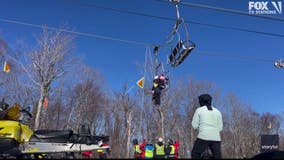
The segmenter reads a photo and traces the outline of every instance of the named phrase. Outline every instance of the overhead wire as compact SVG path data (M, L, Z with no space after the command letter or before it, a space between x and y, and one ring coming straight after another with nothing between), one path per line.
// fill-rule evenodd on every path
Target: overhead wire
M13 20L8 19L0 18L1 23L2 22L18 24L32 27L39 28L45 28L49 30L58 31L69 33L73 34L78 35L89 37L104 39L108 40L117 41L121 42L134 44L139 45L148 46L152 46L152 44L148 43L135 41L122 39L106 36L104 36L96 34L87 33L75 31L64 29L63 29L41 25L25 22Z
M216 7L205 5L198 4L187 2L181 2L181 4L191 6L204 8L214 10L216 10L228 13L232 13L242 15L248 16L261 18L266 19L273 20L277 21L284 22L284 19L279 17L266 16L258 14L250 14L246 12L237 10L228 9L224 8Z
M132 15L147 17L152 18L160 19L170 21L176 21L176 18L172 18L168 17L160 16L149 14L134 11L124 10L118 9L109 7L99 6L95 4L79 3L80 5L90 7L94 7L94 8L106 10L115 12L120 13ZM257 34L267 35L271 36L284 37L284 34L279 34L266 32L253 30L248 29L244 28L235 27L219 25L213 24L205 23L189 20L184 20L185 23L193 24L203 26L217 28L233 30L237 31L254 33ZM160 1L164 1L162 0L157 0Z
M90 7L94 7L94 8L106 10L120 13L134 15L146 17L159 19L172 21L176 21L176 18L165 17L161 16L152 15L135 11L123 10L109 7L99 6L95 4L91 4L81 3L81 5ZM246 29L244 28L233 27L218 25L206 23L200 23L200 22L184 20L185 23L188 23L200 25L210 27L226 29L234 30L259 34L267 35L271 36L284 37L284 35L280 34L271 33ZM221 56L229 58L236 58L242 60L251 60L263 62L274 62L274 60L270 59L251 57L250 57L235 55L229 54L231 55L217 53L201 51L195 51L202 54L210 55ZM208 6L190 3L183 2L180 4L190 5L198 7L206 7L212 9L234 13L251 16L253 16L244 12L233 10L215 7ZM282 21L283 19L265 16L255 16L256 17L274 20ZM167 0L156 0L159 1L165 1L170 2ZM161 47L166 47L164 46L158 46Z
M218 7L195 3L187 2L180 1L179 4L189 6L203 8L207 9L220 11L222 12L236 14L248 16L260 18L273 20L277 21L284 22L284 19L279 17L266 16L257 14L250 14L246 12L237 10L230 9ZM169 0L155 0L157 1L170 3Z
M28 26L38 28L44 28L55 31L60 31L64 32L88 37L97 38L115 41L126 43L131 43L131 44L147 46L152 46L150 47L157 46L150 43L145 42L141 42L129 40L117 38L95 34L81 32L64 29L57 28L53 27L50 27L42 25L20 21L8 19L0 18L0 22L10 23ZM231 55L223 54L218 54L210 52L206 52L196 51L203 54L207 54L212 55L232 57L240 59L252 60L266 62L270 62L274 60L263 59L261 58L249 57L245 57L229 54ZM141 13L126 11L119 10L115 9L111 9L111 10L116 11L118 11L122 13L126 13L144 16L155 18L170 20L175 20L176 22L176 19L172 18L157 16L150 15ZM252 32L263 34L268 34L268 35L284 37L284 35L280 35L276 34L254 31ZM107 8L103 7L103 9L109 9L111 8ZM210 25L216 27L218 27L215 25ZM244 29L240 29L244 31L246 30ZM164 46L158 46L161 47L166 47ZM223 25L224 29L228 27L224 27ZM200 23L195 23L198 24ZM221 27L221 26L217 26L220 27Z
M230 58L243 60L252 61L252 60L254 61L263 62L267 62L272 63L270 62L275 62L275 60L266 58L253 57L247 56L243 56L235 54L231 54L219 53L215 52L201 51L195 51L196 53L200 53L205 55L214 56L218 56Z
M143 45L147 47L151 46L155 46L154 45L146 42L141 42L133 41L122 39L110 37L100 35L74 31L63 29L53 27L49 27L41 25L30 23L19 21L6 19L0 18L0 22L3 22L16 24L28 26L32 27L41 28L45 27L47 29L55 31L60 31L68 33L76 34L81 36L85 36L89 37L98 38L121 42L134 44L139 45ZM270 62L274 60L263 59L254 57L245 57L229 54L231 55L223 54L219 54L211 52L207 52L197 51L195 52L199 52L203 54L213 55L231 57L232 59L232 57L240 59L253 60L255 61ZM162 47L167 47L165 46L159 46Z

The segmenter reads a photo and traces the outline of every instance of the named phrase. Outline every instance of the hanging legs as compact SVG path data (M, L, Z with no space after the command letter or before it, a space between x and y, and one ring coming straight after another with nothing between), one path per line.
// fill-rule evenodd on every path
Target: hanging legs
M153 89L152 92L153 92L152 97L152 102L153 100L154 105L160 105L161 101L161 92L159 87L157 87Z

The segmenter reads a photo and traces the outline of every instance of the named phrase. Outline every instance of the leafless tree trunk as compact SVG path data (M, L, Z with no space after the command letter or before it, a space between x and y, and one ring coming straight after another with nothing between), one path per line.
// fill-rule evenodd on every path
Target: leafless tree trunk
M44 28L43 29L43 33L39 40L37 38L37 45L34 50L26 54L24 58L26 62L23 60L8 54L4 54L7 56L19 66L25 72L29 79L38 89L40 93L39 96L38 104L36 107L36 112L34 128L35 130L39 129L40 123L40 115L42 111L42 106L44 98L48 97L51 91L51 84L57 79L63 76L67 72L66 68L74 65L73 56L72 58L71 53L73 48L72 45L73 37L67 34L61 30L55 31L50 31Z
M158 108L156 109L159 115L160 116L156 118L158 118L158 121L157 121L159 125L158 136L164 139L165 139L165 134L164 119L164 111L162 107L163 106L153 106Z
M39 129L40 125L40 117L42 109L44 98L48 97L51 91L51 84L57 79L63 76L67 72L66 68L67 66L71 67L73 62L71 57L72 45L73 37L61 31L48 31L47 29L43 29L43 33L40 39L37 40L38 44L35 50L31 52L28 56L32 65L32 72L27 72L31 76L32 80L40 89L40 97L38 102L36 115L35 118L35 127L34 125L35 130Z
M130 155L130 151L131 141L131 137L134 131L134 129L132 132L132 112L134 112L130 110L127 117L127 125L126 129L127 137L126 147L127 145L126 152L126 157L128 157L129 159Z

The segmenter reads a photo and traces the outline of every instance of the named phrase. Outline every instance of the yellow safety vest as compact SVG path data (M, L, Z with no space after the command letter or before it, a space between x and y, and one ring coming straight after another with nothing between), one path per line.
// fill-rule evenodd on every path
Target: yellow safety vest
M170 145L171 150L168 156L170 157L174 157L175 149L176 148L172 145Z
M153 153L154 155L153 150L150 150L146 149L145 152L145 157L148 158L153 158Z
M165 155L164 149L164 145L160 146L157 144L155 145L156 149L156 155Z
M97 152L103 152L103 150L102 149L98 149Z
M139 145L135 145L134 148L135 153L139 153L139 155L142 151L140 149Z

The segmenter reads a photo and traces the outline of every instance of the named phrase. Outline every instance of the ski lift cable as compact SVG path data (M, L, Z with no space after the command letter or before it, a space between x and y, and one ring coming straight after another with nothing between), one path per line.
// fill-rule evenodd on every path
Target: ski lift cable
M118 39L111 37L103 36L95 34L86 33L82 32L78 32L66 30L59 29L52 27L47 27L47 29L51 29L57 31L61 31L76 34L78 33L78 35L90 37L97 38L101 38L106 37L106 39L116 41L121 40L123 40L119 42L122 42L129 43L133 44L147 46L145 47L152 46L150 47L155 46L157 45L145 42L132 41L123 39ZM13 20L5 19L0 18L0 21L8 23L12 23L17 24L34 27L43 29L45 27L42 25L40 25L29 23L18 21ZM203 54L211 54L219 56L230 56L226 54L216 54L212 52L199 51L195 51ZM262 58L259 58L254 57L249 58L243 57L243 59L249 60L260 61L258 60ZM159 47L164 48L171 48L167 45L159 45ZM284 37L284 35L277 35L283 37ZM237 58L234 56L232 56L232 58ZM269 60L269 62L273 61L274 60ZM264 60L259 60L262 61Z
M266 32L251 30L243 28L234 27L218 25L215 24L203 23L195 21L193 21L185 20L185 22L192 24L194 24L202 26L217 28L224 29L233 30L237 31L253 33L258 34L267 35L271 36L284 37L284 35L282 34L278 34ZM93 4L81 4L79 5L85 6L111 11L119 13L122 13L132 15L141 16L146 17L159 19L171 21L176 21L176 19L174 18L165 17L161 16L152 15L144 13L137 12L133 11L123 10L107 7L100 6Z
M28 26L42 29L44 27L47 29L55 31L61 31L78 35L88 37L105 39L110 40L117 41L139 45L150 46L155 46L155 45L150 43L133 41L122 39L95 34L86 33L82 32L78 32L67 30L60 29L53 27L49 27L41 25L30 23L19 21L7 19L0 18L0 20L1 22L10 23ZM234 27L230 27L218 25L202 23L198 22L189 21L185 21L185 22L210 27L226 29L235 30L244 32L248 32L252 33L261 34L267 35L280 37L284 37L284 35L280 34L271 33L265 32L257 31L246 29ZM170 18L162 17L150 15L142 15L144 16L157 18L161 19L174 20L176 19ZM135 14L133 13L131 12L131 14Z
M99 35L97 34L93 34L81 32L74 31L65 29L61 29L53 27L49 27L47 26L41 25L30 23L19 21L6 19L0 18L0 21L3 22L18 24L32 27L39 28L43 28L54 31L59 31L68 33L83 36L97 38L109 40L122 42L127 43L135 44L138 45L149 46L153 46L153 44L142 42L128 40L117 38L106 36Z
M252 57L244 56L233 54L227 54L214 52L202 51L196 51L197 53L201 53L202 56L202 54L206 55L217 56L226 57L236 59L238 59L252 61L264 62L268 62L270 63L275 61L276 60L266 58L262 58Z
M231 13L235 14L248 16L260 18L272 20L283 22L284 22L284 19L279 17L266 16L257 14L250 14L247 12L236 10L224 8L212 6L201 4L194 3L188 2L178 2L182 5L190 6L195 7L203 8L213 10L215 10L227 13ZM164 2L168 3L170 1L168 0L155 0L160 2Z

